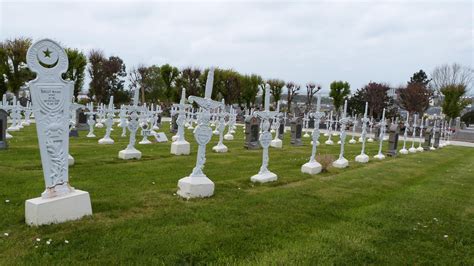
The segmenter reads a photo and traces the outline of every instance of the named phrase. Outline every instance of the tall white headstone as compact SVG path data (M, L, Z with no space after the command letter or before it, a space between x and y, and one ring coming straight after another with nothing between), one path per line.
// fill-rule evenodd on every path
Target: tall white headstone
M191 106L185 103L186 99L186 92L184 87L182 90L181 99L179 104L174 104L173 107L177 108L178 116L176 122L178 126L177 139L171 145L171 154L180 155L190 155L190 143L185 140L185 131L186 113L186 109L190 108Z
M263 183L275 181L277 180L277 175L268 170L269 156L268 149L272 140L272 135L270 131L270 121L275 117L281 115L276 112L271 112L269 108L270 104L270 86L267 84L265 87L265 102L264 111L258 111L254 112L254 115L259 117L262 121L262 132L259 140L261 145L263 149L262 157L262 164L258 174L251 177L251 182L256 182Z
M328 120L328 130L327 134L328 138L325 142L325 144L329 145L333 145L335 143L331 140L332 134L333 136L332 132L333 116L333 111L331 111Z
M196 164L190 176L184 177L178 181L178 189L177 194L184 198L199 198L212 196L214 191L214 183L202 172L206 159L206 146L212 137L213 132L210 126L211 109L224 108L222 102L211 100L214 76L214 70L212 67L209 71L206 83L205 96L204 98L195 96L190 96L188 99L190 103L196 102L202 109L200 113L194 133L195 140L198 144L198 148Z
M368 102L366 102L364 114L364 116L362 119L362 130L361 137L362 147L361 152L357 157L356 155L355 161L361 163L366 163L369 161L369 157L366 153L365 155L365 150L367 131L367 124L369 121L368 116L367 118L368 106Z
M37 78L29 83L34 113L36 121L38 138L46 189L40 197L28 200L25 204L25 220L28 225L39 225L63 222L69 220L79 219L84 216L91 215L92 211L89 193L84 191L77 190L70 186L68 170L69 138L69 115L73 89L73 82L63 80L61 76L68 69L68 59L64 50L55 42L48 39L43 39L32 45L27 52L27 62L29 69L37 74Z
M114 116L115 116L115 111L113 102L114 98L112 95L110 98L108 108L104 109L106 117L105 124L106 128L106 132L104 137L98 141L99 144L103 144L108 145L114 144L114 140L110 137L112 129Z
M340 125L340 153L339 158L335 161L333 163L333 167L340 168L346 168L349 164L348 160L344 157L344 147L346 135L345 128L346 130L346 126L349 121L350 120L346 117L347 107L347 99L344 104L344 109L341 120L339 121Z
M415 153L417 152L417 148L415 148L416 132L417 125L416 122L418 118L418 116L416 113L414 116L412 128L413 128L412 133L412 144L409 150L410 153Z
M125 149L119 152L118 157L125 160L134 159L140 159L142 155L140 151L135 148L136 140L136 133L138 129L139 125L138 116L139 118L138 112L139 108L138 104L139 88L135 88L134 91L133 104L127 108L129 113L129 120L127 124L127 127L130 132L129 139L129 143Z
M223 108L219 111L218 116L219 122L217 127L219 131L219 139L218 144L213 147L212 150L218 153L226 153L228 150L227 146L223 143L225 127L226 127L226 117L228 117L228 113L225 110L225 108ZM225 102L223 98L222 103L225 107Z
M382 118L380 122L380 126L379 143L379 147L377 155L374 156L375 160L376 159L382 160L385 159L385 155L383 155L382 151L383 143L385 132L386 121L385 118L385 108L383 109Z
M305 163L302 167L301 169L302 173L307 173L312 175L320 173L322 169L322 167L320 163L315 159L316 153L317 145L320 134L320 130L319 129L321 118L325 117L324 116L324 112L320 112L320 107L321 97L318 93L317 98L317 103L316 112L307 115L314 118L314 128L312 134L312 153L309 162Z
M281 140L279 135L280 133L280 123L281 118L280 116L276 116L273 120L272 128L273 126L275 130L275 136L273 140L271 141L270 146L276 148L282 148L283 141ZM279 113L280 111L280 102L279 100L277 104L277 108L276 112Z

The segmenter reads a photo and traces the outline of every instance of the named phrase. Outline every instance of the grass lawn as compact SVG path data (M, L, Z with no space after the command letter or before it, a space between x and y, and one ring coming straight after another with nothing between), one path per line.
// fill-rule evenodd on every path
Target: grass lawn
M215 135L209 144L205 172L216 184L215 194L212 198L186 201L176 196L177 180L190 174L194 166L197 147L188 129L187 136L192 152L190 156L170 156L170 143L136 146L144 154L140 161L122 161L117 157L120 150L126 147L129 138L120 138L121 128L116 128L112 135L117 144L104 146L96 144L98 139L85 139L86 132L80 132L80 138L71 138L70 153L75 157L76 165L70 168L70 180L73 187L90 192L94 215L79 221L35 228L28 227L24 222L24 201L38 196L45 190L35 128L31 126L20 132L13 132L9 150L0 151L0 265L19 264L61 265L78 264L197 264L202 263L227 264L423 264L474 265L474 149L450 146L436 151L405 155L380 161L373 161L378 146L375 142L367 147L371 160L367 165L356 164L353 159L360 151L360 144L346 144L346 156L350 161L350 167L342 170L331 168L329 172L313 176L302 174L299 169L308 159L311 151L308 138L304 139L304 146L296 147L289 146L289 133L285 134L284 149L270 149L270 170L278 175L278 181L270 184L256 185L250 182L250 177L258 172L261 161L261 150L248 151L243 148L242 127L238 128L235 140L224 142L230 148L227 154L215 154L210 149L218 142ZM321 145L317 152L322 154L338 154L338 146ZM105 129L97 129L96 135L102 137ZM164 125L164 130L167 134L169 126ZM51 238L50 246L45 242Z

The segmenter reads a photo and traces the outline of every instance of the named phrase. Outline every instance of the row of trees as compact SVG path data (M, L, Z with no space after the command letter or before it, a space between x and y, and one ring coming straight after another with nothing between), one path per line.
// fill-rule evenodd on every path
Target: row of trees
M465 98L467 91L473 80L473 70L456 64L439 66L435 68L430 79L423 70L414 73L406 85L395 88L391 88L388 84L372 82L357 90L354 94L350 95L350 86L347 82L341 81L336 81L330 84L330 96L333 100L336 111L340 109L346 99L348 100L348 108L350 113L362 115L365 109L365 102L368 102L369 110L369 115L380 118L385 107L388 116L395 116L399 107L413 114L417 114L421 115L425 113L434 97L441 100L441 105L444 114L451 118L455 118L461 115L462 110L471 102ZM389 95L389 91L393 91L395 95Z
M34 78L34 74L26 67L26 55L28 50L32 43L31 38L18 38L11 40L6 40L0 43L0 95L2 95L8 91L17 94L21 87L28 81ZM83 53L76 49L65 48L69 61L69 66L67 71L63 76L63 78L74 81L74 92L76 96L83 86L84 85L85 71L87 63L87 58Z
M159 103L165 106L178 101L181 96L181 88L185 88L187 95L203 96L208 70L194 67L178 68L169 64L148 66L140 65L128 71L122 59L117 56L106 56L101 50L91 50L87 56L77 49L65 48L69 61L69 67L63 78L74 81L74 93L76 98L84 85L86 70L90 78L88 94L96 103L107 103L110 96L114 96L115 103L128 103L131 97L130 89L140 88L141 102ZM423 70L414 73L406 85L393 89L388 84L372 82L357 90L351 96L350 83L343 81L333 81L330 86L330 96L337 111L342 107L344 100L348 99L350 113L359 114L364 112L365 102L369 102L369 114L379 118L384 107L390 112L400 107L412 113L423 114L434 96L443 97L442 108L449 117L457 117L468 102L462 99L473 79L472 69L453 64L436 67L429 78ZM269 84L271 94L275 103L285 97L287 103L286 110L291 110L295 97L304 91L306 95L306 112L312 107L315 95L322 87L312 82L306 84L305 88L298 84L277 79L264 80L261 76L254 74L241 74L231 69L219 69L215 69L213 99L224 99L226 103L237 104L242 107L254 107L257 103L257 97L263 90L265 84ZM34 78L34 74L26 67L26 54L33 41L28 38L18 38L0 42L0 95L8 91L17 93L25 82ZM391 90L396 92L397 100L388 95Z

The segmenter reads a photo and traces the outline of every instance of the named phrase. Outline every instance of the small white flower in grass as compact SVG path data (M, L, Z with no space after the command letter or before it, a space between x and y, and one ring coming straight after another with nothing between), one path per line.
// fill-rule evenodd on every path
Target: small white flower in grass
M10 201L11 200L7 199L6 198L5 203L9 203Z
M155 182L152 182L153 185L155 185Z
M35 248L38 248L38 246L35 246Z
M36 241L39 242L42 240L40 238L36 238Z
M51 241L47 241L46 244L49 245L51 244Z
M448 238L448 235L444 235L444 238Z
M9 235L9 233L4 233L4 236L8 237Z
M67 244L69 244L69 241L67 240L63 241Z

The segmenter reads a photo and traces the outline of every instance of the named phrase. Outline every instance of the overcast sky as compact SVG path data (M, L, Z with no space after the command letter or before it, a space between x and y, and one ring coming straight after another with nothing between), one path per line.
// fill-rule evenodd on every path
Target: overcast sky
M151 65L168 63L180 67L188 66L232 68L241 73L255 73L267 78L277 78L303 85L310 81L321 84L326 91L333 80L344 80L350 82L352 91L371 81L385 82L395 86L405 83L416 70L423 69L429 74L436 65L455 62L473 68L473 1L292 1L225 1L155 2L107 1L97 2L75 1L29 2L21 1L7 2L0 0L0 40L24 36L38 40L45 37L53 39L68 47L78 48L86 53L91 49L102 49L107 56L116 55L124 60L128 69L139 64Z

